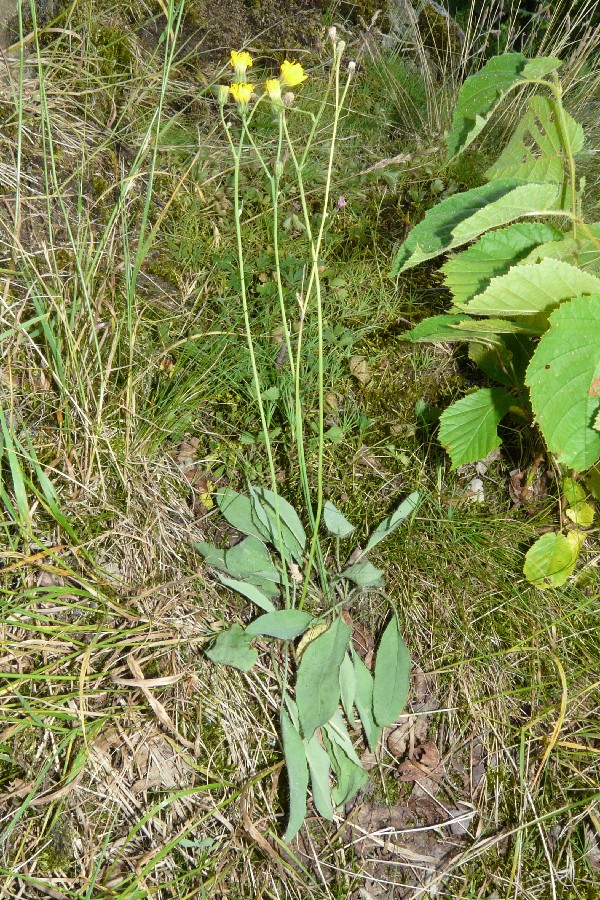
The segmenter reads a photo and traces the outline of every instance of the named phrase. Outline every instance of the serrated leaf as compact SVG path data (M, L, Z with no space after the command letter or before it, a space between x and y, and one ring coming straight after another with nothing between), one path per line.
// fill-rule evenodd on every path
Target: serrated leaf
M289 812L287 828L283 838L287 843L291 842L301 828L306 816L307 807L308 775L308 766L305 745L286 711L281 709L281 726L283 745L289 789Z
M334 505L331 501L327 500L324 505L323 515L325 524L329 532L342 539L347 537L354 532L356 526L352 525L338 509Z
M384 573L368 561L359 561L350 566L342 571L339 577L348 579L357 585L362 587L373 586L378 586L380 587L384 585Z
M310 740L305 743L307 760L308 762L313 799L316 809L322 817L329 821L333 820L333 805L331 796L330 773L331 766L329 756L315 733Z
M250 646L252 639L239 624L235 624L227 630L219 633L206 654L211 661L217 664L227 665L248 673L258 659L258 651Z
M354 663L356 678L356 688L355 705L360 718L367 741L371 750L374 751L378 745L381 733L381 729L375 722L373 711L373 677L364 663L352 648L352 658Z
M510 268L525 258L541 244L556 241L562 238L561 232L550 224L531 222L520 222L482 235L475 244L455 255L442 267L445 283L452 293L457 306L461 306L472 297L484 291L492 278L505 274Z
M524 216L541 215L545 210L555 209L560 187L555 183L541 184L524 184L520 180L511 179L496 181L447 198L427 212L423 220L412 229L408 237L399 249L392 268L392 277L422 262L470 242L489 230L509 223Z
M575 524L585 528L589 527L593 524L595 513L595 508L589 502L582 500L571 507L567 508L565 512L566 516Z
M511 395L502 388L484 388L476 391L455 402L445 410L440 418L439 440L450 455L453 470L461 465L483 459L493 450L500 446L501 442L497 432L497 426L514 401Z
M594 430L592 424L600 403L600 293L565 302L552 313L549 320L549 330L540 340L527 371L526 382L530 389L531 403L539 426L549 449L556 454L561 463L577 471L583 471L593 466L600 456L600 433Z
M225 552L225 561L227 572L234 577L238 577L242 580L253 579L266 580L270 582L279 583L281 576L274 564L267 548L263 542L254 536L249 536Z
M555 57L541 57L528 60L522 71L522 77L526 79L542 79L551 72L556 70L562 65L562 61Z
M509 142L493 165L486 171L487 179L519 178L537 182L562 182L565 176L563 142L557 104L553 98L537 95L530 98L528 102L528 111L520 120ZM580 151L584 143L583 129L568 113L564 112L564 118L571 148L574 154Z
M479 71L465 80L459 92L453 117L452 127L447 139L448 154L447 163L465 150L480 133L496 107L507 91L522 81L522 73L527 60L521 53L508 53L491 58Z
M219 579L225 586L229 587L249 599L262 609L268 612L275 611L275 607L267 594L265 593L254 584L231 578L223 574L219 574ZM274 584L271 596L278 594L278 590Z
M342 617L336 617L328 630L309 643L304 650L298 670L296 684L296 698L301 726L305 738L310 739L317 728L329 720L337 708L340 696L339 670L345 655L351 635L351 630Z
M470 339L470 328L475 324L475 320L465 314L455 315L444 314L431 317L423 320L409 331L399 335L404 340L415 342L432 342L441 341L445 342L460 341L466 341Z
M419 492L411 492L400 504L393 513L379 524L370 536L363 552L363 556L371 550L379 543L391 534L410 516L415 512L421 501L421 496Z
M586 499L586 492L580 483L571 478L566 478L562 480L561 489L562 494L568 504L573 505L581 501Z
M300 565L303 560L303 552L306 545L306 535L298 515L292 506L282 497L263 487L250 485L251 501L253 509L253 515L258 525L268 533L270 543L279 549L279 531L286 549ZM279 527L277 521L277 511L279 515Z
M569 233L563 237L541 243L530 251L526 257L522 260L522 264L534 264L547 257L559 259L577 266L584 271L593 272L600 271L600 223L583 225L576 240Z
M375 722L381 726L386 726L394 723L406 705L410 683L411 660L409 651L401 636L398 618L395 614L388 624L381 638L376 656L373 692L373 711Z
M207 542L195 542L194 547L203 557L206 564L215 568L226 571L225 555L225 551L215 547Z
M262 635L274 637L283 640L293 640L306 630L313 619L312 614L296 609L282 609L267 613L252 621L246 628L246 634L251 635Z
M253 517L253 505L249 497L239 493L227 487L216 492L216 500L222 515L233 527L247 535L255 536L262 541L269 540L268 531L257 524Z
M530 338L525 335L517 334L504 334L499 337L497 345L487 346L477 342L470 342L469 347L469 358L474 362L493 380L509 388L515 388L519 389L523 387L526 370L533 353L534 346Z
M347 652L340 668L340 688L342 705L347 718L352 727L354 723L353 710L356 694L356 678L355 669L350 655Z
M548 314L564 300L577 296L600 292L600 278L560 260L546 258L536 265L523 265L515 266L504 275L493 278L486 290L465 304L465 311L472 315L501 316L530 316L542 313Z
M575 554L573 544L562 533L548 533L541 536L528 551L526 555L523 572L528 581L540 589L551 587L558 587L564 584L573 571L579 550Z

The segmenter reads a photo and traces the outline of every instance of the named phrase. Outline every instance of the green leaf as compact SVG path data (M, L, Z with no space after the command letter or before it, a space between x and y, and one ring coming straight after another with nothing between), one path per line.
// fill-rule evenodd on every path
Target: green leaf
M381 638L376 657L373 693L373 709L375 722L381 726L386 726L394 723L406 705L410 682L411 660L409 651L401 636L398 618L395 614L388 624Z
M571 478L565 478L562 483L561 488L561 492L568 505L565 514L572 522L583 527L588 527L592 525L595 514L595 508L587 500L587 495L586 491L580 483Z
M250 583L230 578L224 574L220 574L219 579L224 585L236 591L249 599L266 612L271 612L275 611L275 606L266 594L256 586ZM277 595L278 589L273 584L273 591L271 595Z
M208 565L221 570L226 571L227 569L225 561L225 551L215 547L207 542L195 542L194 547L204 558L205 563Z
M526 79L542 79L551 72L554 71L562 65L562 61L555 57L541 57L528 60L522 71L522 77Z
M324 505L323 515L325 524L329 532L342 539L347 537L354 532L356 526L352 525L338 509L334 505L331 501L327 500Z
M408 237L399 249L392 268L392 277L418 264L474 240L484 232L506 224L524 216L541 215L545 211L555 208L560 186L554 183L542 184L526 184L516 179L496 181L447 198L427 212L423 220L412 229Z
M283 640L293 640L306 630L313 619L312 614L296 609L283 609L267 613L252 621L246 628L246 633L250 635L267 635Z
M357 765L361 767L361 763L348 732L346 724L343 719L340 710L336 709L330 720L322 728L333 744L341 748L349 759Z
M581 295L600 292L600 278L562 261L546 258L536 265L523 265L515 266L504 275L493 278L486 290L465 304L465 311L473 315L530 316L542 313L548 314L564 300Z
M286 711L281 709L281 727L285 760L289 787L289 814L287 828L283 838L287 843L291 842L301 828L306 816L307 806L308 776L308 766L305 745L298 731L292 722Z
M310 739L317 728L329 720L337 708L340 696L339 672L351 635L351 630L342 617L336 617L328 630L309 643L303 653L297 674L296 687L296 698L301 726L305 738Z
M531 403L539 426L550 451L556 454L560 463L577 471L583 471L591 467L600 457L600 434L594 429L592 424L600 403L600 294L566 301L552 313L549 320L550 328L540 341L527 371L526 382L530 389Z
M524 565L524 574L528 581L540 589L562 586L573 572L578 554L570 541L561 533L548 533L541 536L527 552Z
M273 563L271 556L264 543L254 536L249 536L225 552L225 560L227 571L230 575L243 579L249 579L279 583L281 575Z
M360 561L355 563L341 572L339 577L348 579L360 587L374 586L380 587L384 585L384 577L383 572L368 561Z
M586 499L586 492L580 483L571 478L565 478L561 485L561 491L565 499L569 505L574 505L581 501Z
M291 553L298 563L303 563L303 553L306 543L306 534L296 511L284 498L263 487L259 487L250 485L251 500L253 507L253 514L258 524L268 533L270 542L279 549L279 529L280 529L285 548ZM278 530L276 508L279 514L279 528Z
M600 239L600 222L584 226L588 235L580 229L579 238L573 239L569 234L560 239L550 240L540 244L529 252L527 256L522 260L522 264L534 264L547 257L556 258L575 265L585 271L592 272L600 270L600 249L598 243Z
M315 733L310 740L305 743L306 753L310 774L311 785L314 804L320 815L328 821L332 821L334 812L331 795L330 774L331 765L328 753L321 744Z
M519 334L505 334L498 337L498 345L489 347L477 342L470 342L469 347L469 358L479 366L490 378L507 387L520 389L523 387L527 367L533 354L533 343L529 337Z
M336 806L341 806L350 801L355 794L361 789L368 780L368 775L354 754L354 758L350 758L344 751L343 746L337 741L338 735L330 726L326 726L322 729L324 741L336 776L337 782L332 791L332 799Z
M461 465L482 460L493 450L500 446L501 442L497 432L497 426L514 401L511 395L503 388L484 388L476 391L455 402L443 412L440 421L439 441L450 455L453 469Z
M421 501L421 496L419 492L413 492L404 499L392 514L379 524L369 538L362 555L367 553L371 550L379 543L391 534L411 515L415 512Z
M350 656L347 652L342 662L340 669L340 685L342 705L347 718L352 727L354 723L353 710L356 694L356 675L354 666Z
M467 148L482 130L493 112L508 90L522 81L522 76L527 60L521 53L508 53L491 58L478 72L467 78L460 89L453 117L452 127L447 139L448 154L447 163Z
M483 235L470 247L453 256L441 269L444 276L445 283L452 293L457 306L461 306L473 296L484 291L492 278L504 274L512 267L528 256L537 247L545 242L559 241L562 237L561 232L552 225L534 222L519 222Z
M376 724L373 713L373 677L364 663L352 648L352 656L355 668L356 682L356 690L355 703L369 746L373 752L378 744L382 729Z
M528 111L520 120L509 142L494 164L486 171L487 179L521 178L534 182L563 182L565 176L563 142L557 104L553 98L536 95L528 100ZM584 142L583 129L568 113L564 112L566 128L573 153L577 153L582 149Z
M595 500L600 500L600 469L597 466L586 473L585 482L587 488Z
M228 665L247 673L258 660L258 652L250 646L252 639L239 624L235 624L228 629L219 633L206 654L211 661L217 664Z
M240 531L264 541L269 539L269 534L267 530L258 526L253 517L253 505L250 498L227 487L216 492L216 499L220 510L225 519L235 528Z

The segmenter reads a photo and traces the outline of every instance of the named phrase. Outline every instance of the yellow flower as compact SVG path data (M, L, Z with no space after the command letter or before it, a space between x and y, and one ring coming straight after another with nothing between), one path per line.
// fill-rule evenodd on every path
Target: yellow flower
M249 53L245 51L239 51L232 50L231 53L230 64L234 70L236 79L242 84L245 80L246 72L248 68L252 67L253 61Z
M271 100L276 101L281 99L281 84L279 80L275 78L273 79L267 79L265 85L265 91L268 95Z
M233 83L230 87L231 93L238 104L241 112L245 111L253 93L255 85L247 83Z
M281 64L281 77L284 84L289 87L296 87L305 81L308 77L305 73L301 63L293 62L286 60Z

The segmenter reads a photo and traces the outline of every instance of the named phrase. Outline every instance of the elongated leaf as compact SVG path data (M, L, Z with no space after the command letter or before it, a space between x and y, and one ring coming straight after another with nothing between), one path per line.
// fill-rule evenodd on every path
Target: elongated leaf
M494 164L486 171L487 179L520 178L535 182L562 182L565 176L563 142L561 128L556 101L551 98L537 95L530 98L528 102L528 111L520 120L508 144ZM576 154L582 149L584 142L583 128L565 111L564 120L573 153Z
M410 682L411 659L409 651L401 636L398 618L395 614L388 624L381 638L376 657L373 693L373 712L376 723L381 726L390 725L394 723L406 705Z
M351 635L351 630L342 617L336 617L328 630L309 643L303 653L298 671L296 685L296 698L301 726L305 738L310 739L317 728L329 720L337 709L340 696L339 672Z
M325 524L329 532L342 539L346 538L355 531L355 526L350 523L340 511L339 511L330 500L325 502L323 514Z
M250 646L252 639L239 624L235 624L227 630L219 633L206 654L211 661L218 664L228 665L247 673L258 659L258 651Z
M478 341L492 347L498 347L498 353L504 349L503 341L498 335L522 333L536 335L541 334L544 329L534 325L517 323L501 319L478 320L464 314L435 316L422 321L409 332L402 334L400 338L416 342L434 342L438 341L451 342Z
M336 777L337 782L332 791L332 798L335 805L339 807L349 802L368 780L368 776L354 750L342 723L341 729L327 725L322 729L323 737Z
M215 493L219 508L225 519L235 528L247 535L251 535L263 541L269 540L269 531L261 526L253 519L253 504L249 497L239 493L227 487Z
M562 533L548 533L541 536L527 552L524 565L524 574L528 581L539 588L558 587L565 583L568 578L573 572L579 550L574 547Z
M308 783L308 768L305 745L286 711L281 709L281 727L284 751L289 788L289 813L287 829L284 835L284 841L291 842L301 828L306 816Z
M594 273L600 271L600 248L598 244L600 240L600 222L587 225L580 230L578 238L574 239L569 235L542 243L532 249L522 261L523 264L534 264L547 257L559 259L577 266L585 271Z
M274 582L280 582L280 574L273 562L271 556L264 543L254 536L249 536L225 552L225 561L228 573L235 577L246 578L250 576Z
M215 568L225 571L227 570L225 559L225 551L215 547L207 542L197 542L193 545L203 557L206 564Z
M319 741L316 733L305 745L307 758L310 774L310 779L314 804L320 815L327 820L332 821L334 812L331 794L330 774L331 766L329 755Z
M342 571L340 577L348 579L359 586L363 587L374 586L384 586L384 576L382 570L378 569L371 562L365 560L357 562Z
M355 703L369 746L373 752L378 745L381 734L381 729L375 721L373 711L373 677L363 662L352 648L352 657L355 669L356 681L356 688Z
M236 591L249 599L262 609L268 612L275 611L275 606L267 594L253 584L228 577L222 573L218 579L226 586ZM273 585L273 590L270 596L276 595L278 591L275 585Z
M560 188L556 183L540 184L527 184L515 179L496 181L447 198L427 212L424 219L414 227L398 252L392 268L392 277L424 261L470 242L489 230L509 223L524 216L542 215L545 210L555 209Z
M448 155L448 162L468 147L482 130L496 107L508 90L522 81L522 76L527 60L521 53L510 53L492 58L475 74L467 78L460 89L453 117L452 127L447 139Z
M292 506L282 497L263 487L250 485L255 517L262 527L268 531L271 543L278 548L278 531L276 508L279 514L279 527L285 546L300 564L303 559L303 552L306 545L306 535L298 515Z
M346 756L357 765L362 765L352 742L345 722L339 709L336 709L330 720L324 726L324 730L327 735L333 744L342 748Z
M343 708L349 722L353 727L354 723L353 709L356 693L356 675L353 663L349 653L346 653L340 668L340 679L341 699Z
M393 513L379 524L369 538L363 553L367 553L380 542L391 534L411 515L415 512L421 501L421 495L417 492L413 492L404 499Z
M267 635L283 640L292 640L306 630L313 618L312 614L296 609L283 609L267 613L251 622L246 629L246 633L250 635Z
M532 406L539 426L549 449L556 454L561 463L580 472L591 467L600 457L600 433L593 428L593 421L600 405L600 293L586 297L579 297L561 304L549 317L550 328L540 341L527 371L526 382L529 387Z
M562 240L562 233L551 224L532 222L519 222L483 235L470 247L454 255L441 269L446 284L451 291L457 306L461 306L472 297L483 292L493 277L504 274L543 243Z
M549 313L563 301L576 296L600 292L600 278L560 260L546 258L536 265L522 265L513 267L505 275L493 278L486 290L465 304L465 311L473 315L506 316L530 316L541 313Z
M503 388L483 388L455 402L443 412L440 421L439 441L450 455L453 470L463 464L484 459L490 452L500 446L501 442L497 432L497 426L514 401L511 395Z

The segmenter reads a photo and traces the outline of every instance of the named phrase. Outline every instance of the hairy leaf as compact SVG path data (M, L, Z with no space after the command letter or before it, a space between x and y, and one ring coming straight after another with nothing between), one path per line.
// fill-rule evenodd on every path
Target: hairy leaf
M225 552L225 560L228 573L234 577L245 579L258 579L278 583L281 577L279 572L273 563L271 556L264 543L254 536L249 536Z
M310 779L314 804L319 814L328 821L332 821L334 811L331 796L330 773L331 765L328 753L321 744L315 733L310 740L305 743L306 753L310 774Z
M342 539L347 537L354 532L356 526L352 525L338 509L334 505L331 501L327 500L324 505L323 515L325 524L329 532Z
M278 590L274 583L271 593L266 593L253 584L239 580L230 578L224 574L220 574L219 579L222 583L249 599L262 609L268 612L275 611L275 607L269 597L277 594Z
M306 816L307 804L308 776L308 768L305 745L286 711L281 709L281 728L284 752L289 788L289 812L288 823L284 838L287 843L291 842L300 829Z
M232 526L247 535L251 535L263 541L270 539L268 531L258 525L253 517L253 504L249 497L239 493L227 487L216 493L217 502L222 515Z
M250 485L251 499L253 507L253 514L259 526L268 533L270 543L279 549L279 533L281 532L284 548L291 553L298 563L303 563L303 553L306 543L306 534L296 511L284 498L263 487L259 487ZM277 520L277 511L279 516L279 526Z
M227 569L225 561L225 551L215 547L207 542L197 542L193 545L203 557L206 564L215 568L225 571Z
M336 777L337 782L332 791L333 802L339 807L350 801L353 797L368 780L368 775L353 751L353 757L348 756L339 740L336 732L329 726L325 726L322 731L324 740Z
M271 636L283 640L293 640L306 630L313 619L312 614L296 609L283 609L267 613L252 621L246 628L246 633L250 635L262 635Z
M378 744L382 729L375 722L373 710L373 676L356 652L352 648L352 655L356 676L356 688L355 703L369 747L374 751Z
M384 586L384 581L383 572L368 561L358 561L341 572L340 577L348 579L359 586L365 587L370 586Z
M258 651L250 646L252 639L239 624L235 624L228 629L219 633L206 654L211 661L217 664L228 665L247 673L258 659Z
M298 671L296 683L296 698L301 726L305 738L310 739L317 728L329 720L337 709L340 696L339 671L347 649L351 634L351 630L342 617L336 617L328 630L307 645L303 653Z
M526 382L530 389L531 403L539 426L549 449L556 454L561 463L580 472L592 466L600 457L600 433L593 428L593 421L600 405L600 293L565 302L552 313L549 320L550 328L540 341L527 370Z
M347 718L350 724L353 725L353 709L356 693L356 675L353 663L349 653L346 653L340 668L340 684L342 705Z
M386 726L394 723L404 708L407 700L410 682L411 659L409 651L401 636L398 618L395 614L388 624L381 638L376 657L373 693L373 712L376 723L381 726Z
M511 395L503 388L482 388L455 402L444 411L440 419L439 441L450 455L453 469L464 464L484 459L490 452L500 446L501 442L497 432L497 426L514 401Z
M564 584L573 571L581 544L575 545L560 533L548 533L541 536L527 552L524 565L524 574L528 581L539 588L557 587Z
M528 60L522 71L522 76L527 79L540 79L544 78L551 72L556 70L562 65L562 61L555 57L541 57Z
M529 252L527 256L522 260L523 265L537 263L542 259L549 257L562 260L577 266L581 269L588 272L596 272L600 270L600 223L594 223L580 227L579 236L575 239L569 235L542 243Z
M380 523L369 537L367 544L363 553L366 554L374 547L397 529L409 516L415 512L421 501L421 495L417 492L413 492L404 499L392 514Z
M486 231L506 224L524 216L541 215L544 211L555 209L560 187L554 183L542 184L527 184L515 179L496 181L447 198L428 211L422 221L414 227L398 252L392 268L392 277L422 262L474 240Z
M441 269L446 284L451 291L457 306L464 305L467 300L483 291L494 277L505 274L512 266L517 264L543 242L559 241L562 237L561 232L550 224L533 222L519 222L483 235L470 247L454 255Z

